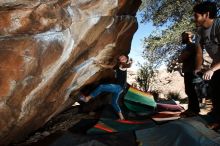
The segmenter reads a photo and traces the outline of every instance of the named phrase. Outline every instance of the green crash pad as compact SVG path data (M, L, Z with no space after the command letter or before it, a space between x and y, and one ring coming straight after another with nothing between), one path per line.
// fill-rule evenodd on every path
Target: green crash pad
M149 94L151 93L141 91L133 87L129 87L129 88L124 98L124 103L129 110L137 112L144 112L149 111L150 108L151 110L156 108L156 103L152 94Z

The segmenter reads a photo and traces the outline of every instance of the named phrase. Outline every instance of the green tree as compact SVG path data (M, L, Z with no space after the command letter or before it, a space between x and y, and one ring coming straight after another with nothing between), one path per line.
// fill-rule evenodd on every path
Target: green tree
M143 1L142 12L142 22L144 23L148 21L152 21L154 26L156 26L157 30L153 32L150 36L145 38L144 41L144 45L145 49L149 50L157 50L158 54L160 57L161 62L166 62L164 63L168 65L176 59L176 56L178 56L181 49L181 41L180 37L182 32L185 31L193 31L194 26L192 20L193 13L192 15L193 4L196 3L192 1L180 0L176 1L170 0L163 0L159 1L155 0L145 0ZM175 69L175 66L171 66L174 67Z
M143 90L148 91L150 87L151 82L157 71L156 71L159 66L162 62L166 64L168 71L180 70L181 66L175 63L181 51L181 41L180 36L183 31L190 31L194 32L193 13L193 6L197 3L201 2L203 0L176 0L178 1L170 0L142 0L142 5L140 8L142 19L142 23L145 23L151 21L157 29L152 32L149 36L144 38L144 46L145 50L143 52L143 58L147 61L142 65L140 65L140 69L138 72L138 76L137 81L139 85ZM217 3L220 5L220 2Z
M146 54L142 57L147 61L142 65L143 64L139 64L140 68L138 71L136 80L139 85L140 88L144 91L150 91L151 82L152 83L154 78L157 73L157 69L161 62L160 61L158 58L159 56L157 54L156 50L145 50L144 54Z
M140 69L139 68L136 80L138 82L140 89L142 89L144 91L149 91L150 85L152 81L151 79L154 77L155 73L153 69L152 70L151 66L147 65L142 65Z
M165 62L168 67L170 71L177 69L179 66L174 65L173 63L181 51L181 41L180 36L183 31L190 31L194 32L193 13L193 6L197 3L201 2L203 0L179 0L175 1L171 0L142 0L142 5L140 9L142 18L142 23L145 23L151 21L157 28L152 34L144 38L144 46L146 50L156 50L157 54L160 58L161 62ZM145 56L147 51L142 54ZM220 2L218 2L218 6L220 6Z

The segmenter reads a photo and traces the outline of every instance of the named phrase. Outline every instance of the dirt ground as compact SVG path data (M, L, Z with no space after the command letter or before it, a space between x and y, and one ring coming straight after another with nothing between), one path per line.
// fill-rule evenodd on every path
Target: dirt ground
M70 128L77 124L80 120L85 119L98 119L99 115L99 113L91 112L86 113L80 112L79 104L78 106L74 106L71 108L61 113L55 117L51 119L48 123L45 124L45 126L39 129L30 135L28 137L26 140L18 144L13 144L13 146L28 146L41 140L48 136L57 132L67 131ZM212 106L210 99L209 99L205 101L205 105L201 105L201 110L200 114L202 115L205 115L211 110ZM186 110L187 108L187 104L182 104L182 105Z

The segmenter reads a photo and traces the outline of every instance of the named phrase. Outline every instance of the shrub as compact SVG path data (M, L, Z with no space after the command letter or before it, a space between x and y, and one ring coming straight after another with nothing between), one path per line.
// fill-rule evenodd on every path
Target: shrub
M155 101L158 101L159 95L159 91L158 90L155 90L150 92L153 96Z
M167 99L171 99L176 100L174 101L180 100L180 94L177 92L169 92L167 95Z

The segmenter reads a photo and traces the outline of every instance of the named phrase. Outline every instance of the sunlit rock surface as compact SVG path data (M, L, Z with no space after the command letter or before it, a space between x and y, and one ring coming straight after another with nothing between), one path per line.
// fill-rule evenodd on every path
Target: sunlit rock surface
M101 79L104 74L109 74L94 62L100 61L107 64L111 63L112 59L121 54L129 54L132 37L137 28L137 22L135 16L137 10L141 2L140 0L0 0L0 146L5 145L22 140L30 133L43 125L55 115L61 111L68 105L70 105L71 98L69 95L77 91L85 85ZM116 48L108 47L112 44L116 44Z

